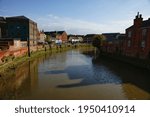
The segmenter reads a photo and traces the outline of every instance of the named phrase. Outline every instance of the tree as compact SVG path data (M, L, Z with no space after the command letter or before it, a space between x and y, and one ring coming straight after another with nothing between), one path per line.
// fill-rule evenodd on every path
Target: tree
M50 43L51 43L50 35L46 35L45 42Z
M93 38L92 45L98 49L101 50L101 46L102 47L105 40L105 37L102 35L95 35Z

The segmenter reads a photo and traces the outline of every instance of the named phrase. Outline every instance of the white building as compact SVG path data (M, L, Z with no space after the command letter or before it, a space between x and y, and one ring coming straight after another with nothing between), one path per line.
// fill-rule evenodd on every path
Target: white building
M42 31L40 31L39 34L39 38L38 43L44 43L46 38L46 36L44 32Z

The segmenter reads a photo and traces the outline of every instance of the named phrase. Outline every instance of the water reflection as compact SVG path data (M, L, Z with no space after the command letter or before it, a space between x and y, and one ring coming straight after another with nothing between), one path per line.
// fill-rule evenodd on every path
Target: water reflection
M15 69L10 70L8 71L0 77L0 99L25 99L25 97L29 96L36 87L37 89L38 83L38 64L42 62L42 61L47 58L38 58L37 59L33 61L29 61L24 63Z
M93 52L88 49L78 49L54 54L49 53L32 61L27 62L19 66L16 70L11 70L0 78L0 98L3 99L150 99L150 88L149 86L150 82L149 78L150 74L148 71L142 70L126 64L106 58L105 57L95 58L93 56Z
M94 64L98 65L102 65L107 66L107 68L113 72L113 74L114 74L121 78L122 82L122 87L124 88L124 92L128 95L129 99L150 99L150 78L150 72L147 70L138 68L134 66L124 63L110 59L111 58L103 57L101 55L101 57L94 60L93 61Z
M0 82L0 98L3 99L16 99L21 96L24 95L25 91L29 89L27 89L28 87L29 86L25 86L29 84L29 79L27 78L29 75L28 63L23 67L25 68L21 69L17 68L16 70L9 70L5 75L1 77ZM21 91L24 90L23 92Z

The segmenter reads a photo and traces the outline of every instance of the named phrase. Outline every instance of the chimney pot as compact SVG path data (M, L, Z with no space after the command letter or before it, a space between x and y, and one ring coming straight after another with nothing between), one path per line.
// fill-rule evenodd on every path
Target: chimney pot
M140 18L142 18L142 14L140 14Z

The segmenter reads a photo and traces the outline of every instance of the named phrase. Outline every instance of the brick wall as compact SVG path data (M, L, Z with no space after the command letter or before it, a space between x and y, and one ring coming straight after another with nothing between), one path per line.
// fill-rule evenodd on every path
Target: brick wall
M132 26L127 29L126 30L126 39L124 43L124 54L128 56L136 57L141 58L145 58L143 59L150 57L150 26L148 25L143 25L144 23L149 21L150 20L143 21L142 15L140 15L138 14L134 20L134 22L133 26Z

